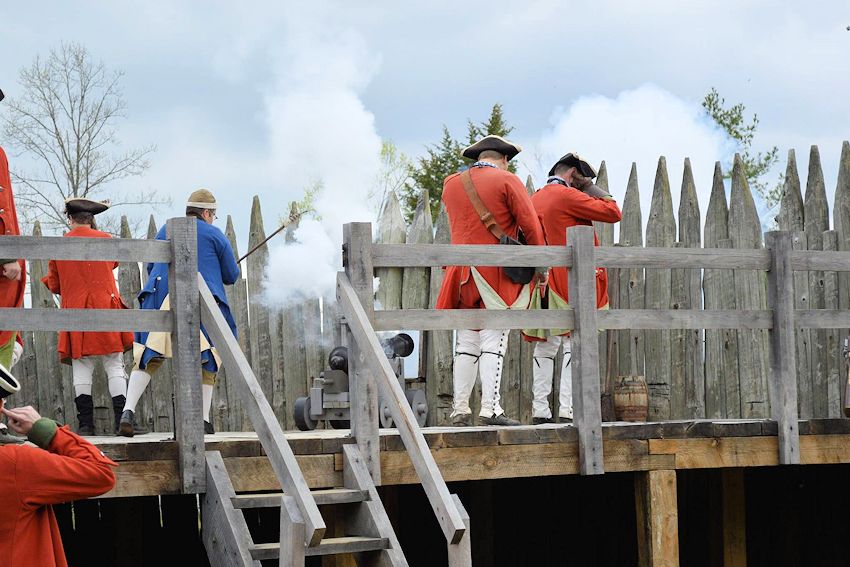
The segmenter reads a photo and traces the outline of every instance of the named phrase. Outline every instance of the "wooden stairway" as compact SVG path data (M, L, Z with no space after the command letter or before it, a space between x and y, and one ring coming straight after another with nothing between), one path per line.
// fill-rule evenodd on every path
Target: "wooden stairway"
M283 493L255 494L236 494L219 452L207 452L207 491L203 499L202 517L204 543L212 566L241 565L248 566L259 565L259 561L278 559L281 566L304 566L305 557L349 553L357 553L359 566L404 566L408 565L373 482L363 462L357 445L345 445L343 449L344 487L310 491L317 506L341 506L345 535L340 537L324 537L315 545L307 545L304 522L293 498ZM253 508L281 508L281 542L254 544L241 510Z

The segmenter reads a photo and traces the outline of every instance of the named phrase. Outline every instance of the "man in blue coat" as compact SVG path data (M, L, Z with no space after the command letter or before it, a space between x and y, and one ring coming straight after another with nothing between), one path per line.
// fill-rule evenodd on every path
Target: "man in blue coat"
M210 191L201 188L191 194L186 205L186 216L197 218L198 270L208 285L233 333L237 334L236 324L230 310L224 288L225 284L232 285L239 279L240 273L232 247L222 231L211 225L216 218L216 199ZM126 402L119 427L119 434L131 438L134 434L133 422L136 406L155 372L159 369L164 359L171 357L171 334L163 332L136 332L134 343L134 368L129 380ZM213 391L219 360L206 332L202 326L201 355L203 383L202 387L204 428L207 434L215 433L210 418ZM141 309L169 309L168 290L168 263L148 264L148 280L138 297ZM159 240L166 240L165 227L155 236Z

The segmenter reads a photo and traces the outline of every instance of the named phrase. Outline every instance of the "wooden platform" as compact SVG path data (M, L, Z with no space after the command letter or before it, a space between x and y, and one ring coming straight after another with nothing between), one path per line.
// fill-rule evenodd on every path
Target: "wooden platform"
M607 473L632 471L773 466L778 464L777 425L771 420L733 421L698 420L657 423L606 423L603 428L605 468ZM578 474L578 445L576 429L570 425L551 424L542 426L498 427L433 427L424 429L426 439L446 482ZM102 451L119 464L116 488L103 497L146 496L179 493L179 478L177 472L177 447L170 434L152 433L130 439L119 437L96 437L91 439ZM281 489L254 433L231 432L205 436L207 450L221 451L237 491L260 491ZM352 441L347 430L318 430L310 432L290 432L286 434L310 486L315 488L340 486L342 470L341 446ZM850 463L850 419L800 420L802 464ZM412 484L418 479L395 429L382 429L380 433L382 481L385 485Z

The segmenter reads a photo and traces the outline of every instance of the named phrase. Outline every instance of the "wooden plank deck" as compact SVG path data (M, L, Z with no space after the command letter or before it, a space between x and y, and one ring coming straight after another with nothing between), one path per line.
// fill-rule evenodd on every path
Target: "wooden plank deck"
M605 472L708 468L774 466L778 463L777 425L771 420L692 420L657 423L604 423L603 428ZM486 427L432 427L424 429L425 438L443 475L448 482L460 481L579 474L578 440L576 429L570 425L551 424L508 428ZM180 493L176 445L169 433L151 433L130 439L119 437L95 437L89 439L118 464L116 488L103 497L143 496ZM221 451L237 492L281 490L271 467L254 433L232 432L205 436L206 451ZM346 430L317 430L310 432L286 432L286 436L310 486L314 488L342 486L342 445L353 442ZM842 419L800 420L801 464L850 463L850 420ZM413 484L419 481L395 429L380 429L382 482L386 485Z

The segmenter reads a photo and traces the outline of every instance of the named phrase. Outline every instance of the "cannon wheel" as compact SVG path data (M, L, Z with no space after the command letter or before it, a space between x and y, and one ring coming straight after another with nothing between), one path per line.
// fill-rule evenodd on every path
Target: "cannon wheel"
M418 389L409 389L405 391L405 393L408 402L412 409L417 422L420 427L424 427L426 424L428 412L426 394L424 390Z
M309 397L300 397L295 400L294 416L295 423L299 430L304 431L310 431L315 429L317 425L317 422L311 418L310 413L311 405Z

